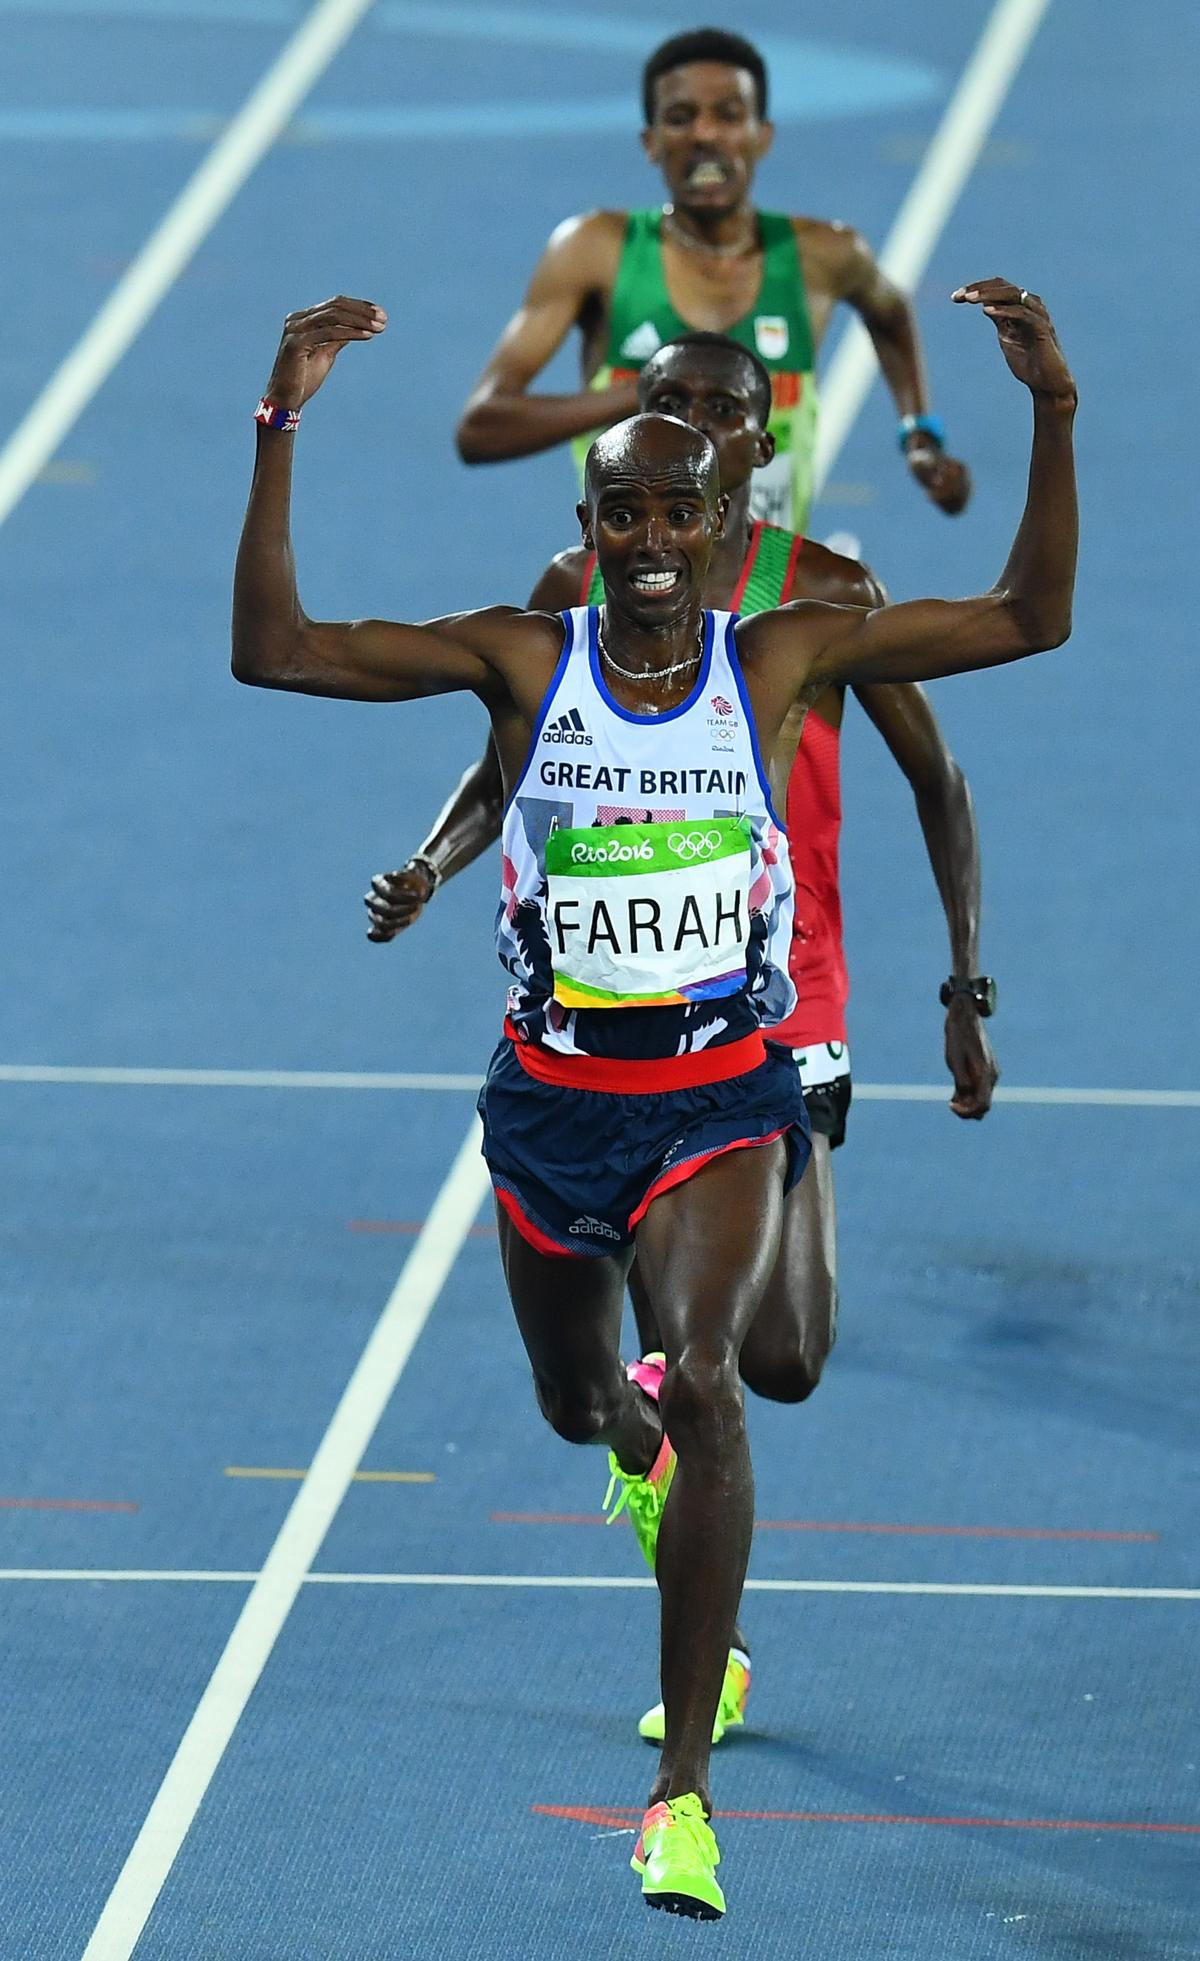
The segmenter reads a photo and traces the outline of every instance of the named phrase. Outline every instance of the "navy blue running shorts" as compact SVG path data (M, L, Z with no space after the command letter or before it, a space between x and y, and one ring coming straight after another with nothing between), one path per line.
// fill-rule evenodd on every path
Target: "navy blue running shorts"
M651 1201L725 1151L785 1137L788 1153L786 1191L801 1178L811 1150L809 1123L795 1065L786 1053L767 1048L765 1061L744 1074L694 1088L627 1094L555 1086L527 1074L506 1037L495 1051L477 1104L484 1128L483 1150L499 1203L526 1240L546 1255L604 1257L626 1248Z

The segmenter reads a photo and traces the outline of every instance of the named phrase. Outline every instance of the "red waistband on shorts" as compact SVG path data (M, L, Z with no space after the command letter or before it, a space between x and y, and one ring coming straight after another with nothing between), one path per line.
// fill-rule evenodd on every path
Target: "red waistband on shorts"
M563 1054L520 1039L513 1023L506 1018L504 1031L511 1041L519 1064L531 1077L554 1086L617 1094L660 1093L723 1081L752 1071L763 1063L766 1053L762 1033L757 1030L733 1042L673 1057L638 1060Z

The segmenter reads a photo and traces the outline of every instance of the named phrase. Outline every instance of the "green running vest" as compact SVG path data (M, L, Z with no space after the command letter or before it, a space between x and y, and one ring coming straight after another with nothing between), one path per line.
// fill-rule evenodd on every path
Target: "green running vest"
M751 505L752 517L803 534L811 499L817 420L813 338L795 233L789 217L776 213L757 213L764 258L762 280L753 309L725 330L729 337L754 350L772 375L773 401L769 425L778 449L773 463L755 474ZM611 300L609 340L603 364L589 385L595 390L634 377L662 344L693 330L674 308L668 293L661 252L662 210L656 208L629 212L624 247ZM581 476L585 456L596 432L578 438L572 445Z

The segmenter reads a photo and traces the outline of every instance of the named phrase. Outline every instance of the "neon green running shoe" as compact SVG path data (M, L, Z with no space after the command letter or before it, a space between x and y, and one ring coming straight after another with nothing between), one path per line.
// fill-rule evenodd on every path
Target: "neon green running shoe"
M655 1568L657 1541L662 1512L676 1468L676 1454L664 1434L662 1446L652 1468L645 1474L626 1473L613 1452L609 1452L610 1479L603 1506L610 1526L627 1509L642 1552L652 1572ZM656 1402L666 1363L665 1354L653 1353L627 1366L627 1375Z
M721 1855L698 1794L689 1793L654 1805L644 1815L641 1831L630 1864L642 1877L642 1894L648 1905L677 1915L705 1920L717 1920L725 1911L725 1898L714 1874Z
M712 1730L712 1741L715 1746L722 1741L728 1730L744 1724L745 1708L751 1682L750 1658L741 1650L730 1649L720 1699ZM638 1732L646 1740L660 1746L665 1738L665 1709L660 1701L644 1714L638 1724Z

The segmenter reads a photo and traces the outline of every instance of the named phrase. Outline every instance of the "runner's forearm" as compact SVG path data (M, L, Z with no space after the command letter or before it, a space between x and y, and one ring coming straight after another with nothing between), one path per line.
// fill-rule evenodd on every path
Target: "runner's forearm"
M998 586L1029 644L1044 646L1058 645L1069 636L1078 540L1078 514L1072 431L1076 398L1033 394L1034 434L1025 510Z
M915 785L915 800L928 856L947 921L952 974L969 977L979 971L979 926L981 903L981 871L978 833L971 793L962 769L949 757L937 783Z
M243 679L286 670L294 643L305 618L298 596L290 531L291 464L296 435L258 426L253 479L236 561L232 624L232 663L234 674Z
M601 428L636 412L636 390L631 384L600 390L585 390L569 395L527 394L514 390L477 395L469 402L458 425L456 440L460 458L470 464L508 460L544 451Z
M437 869L442 884L479 857L500 835L503 807L503 789L498 757L493 740L489 740L484 756L465 772L455 792L450 796L416 855L427 858Z
M974 598L954 601L919 600L896 604L835 622L830 638L808 667L808 688L846 681L855 686L872 682L922 681L999 665L1062 645L1069 638L1078 537L1078 519L1071 429L1075 403L1072 393L1034 392L1034 434L1026 504L1003 573L989 591Z
M914 311L905 295L896 290L885 305L877 305L869 312L863 311L862 317L873 344L884 378L895 404L898 416L928 413L929 401L927 381Z

